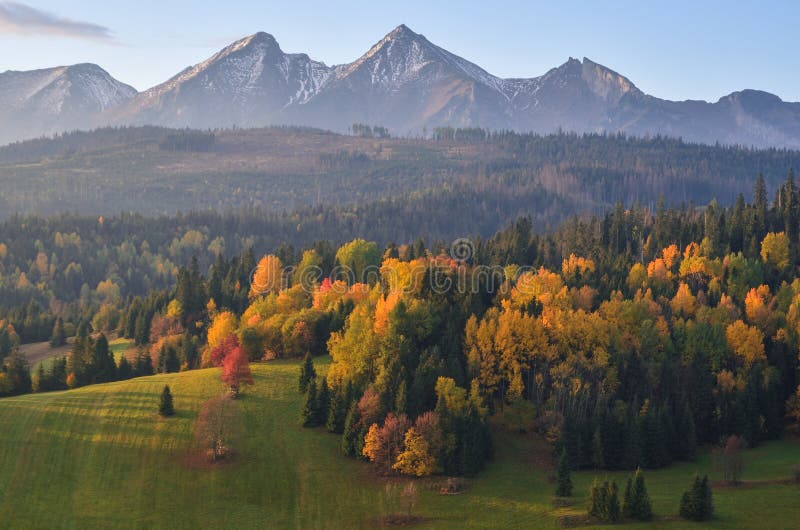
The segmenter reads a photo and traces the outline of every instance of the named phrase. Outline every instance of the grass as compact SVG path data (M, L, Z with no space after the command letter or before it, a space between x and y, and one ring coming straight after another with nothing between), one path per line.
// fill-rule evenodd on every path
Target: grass
M370 528L378 526L380 516L399 509L385 496L384 481L371 475L367 465L343 457L338 450L339 437L300 428L298 420L301 398L296 389L298 363L284 361L253 365L255 383L239 402L246 432L239 444L240 455L234 464L211 469L193 469L182 460L191 441L193 419L201 402L223 391L216 369L155 376L61 392L0 399L0 520L5 528ZM423 516L422 528L555 528L558 516L582 511L585 499L580 495L572 508L553 508L552 487L534 449L542 446L524 437L501 434L496 439L497 457L477 479L469 481L468 491L456 496L439 496L420 482L420 497L414 513ZM719 528L797 528L800 520L799 486L772 484L748 488L715 490L718 518L709 526ZM706 472L713 466L705 453L697 462L646 473L655 511L659 516L676 514L678 499L695 471ZM792 464L800 462L800 442L782 441L766 444L748 453L750 461L744 479L787 478ZM175 397L176 417L164 420L156 415L159 391L168 383ZM699 528L695 524L675 520L628 527ZM574 477L577 493L584 494L594 474L578 472ZM625 474L612 474L622 484ZM324 372L326 362L318 362L318 368Z

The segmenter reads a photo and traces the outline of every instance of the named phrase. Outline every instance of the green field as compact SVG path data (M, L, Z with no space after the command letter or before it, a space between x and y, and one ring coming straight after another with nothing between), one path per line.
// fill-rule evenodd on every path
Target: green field
M253 365L255 384L240 401L245 430L235 463L212 469L192 469L183 459L191 442L193 421L200 402L223 391L216 369L155 376L61 392L0 399L0 528L365 528L379 526L381 515L399 510L386 496L383 480L372 476L367 465L343 457L338 450L339 437L300 428L298 420L301 399L296 390L298 366L294 361ZM425 518L419 528L556 528L558 516L582 511L585 493L594 475L586 472L575 476L577 496L575 507L555 509L551 501L553 486L540 466L542 457L531 449L542 446L524 437L501 435L496 438L497 457L463 495L440 496L420 481L420 497L414 513ZM800 486L769 484L714 491L718 518L710 526L718 528L800 528ZM711 471L711 460L705 453L697 462L645 473L657 516L675 516L680 495L695 471ZM784 441L766 444L749 452L745 480L787 479L792 466L800 463L800 442ZM164 420L156 415L158 395L165 382L173 389L177 416ZM637 527L690 528L706 527L677 520L661 520Z

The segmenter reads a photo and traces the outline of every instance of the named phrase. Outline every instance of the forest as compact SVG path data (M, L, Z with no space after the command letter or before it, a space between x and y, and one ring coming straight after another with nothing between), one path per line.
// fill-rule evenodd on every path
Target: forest
M0 351L5 357L0 383L3 395L62 389L150 374L221 365L230 389L247 393L248 362L305 357L298 384L306 405L297 412L301 423L340 435L343 453L370 461L380 473L475 475L492 456L492 431L539 432L572 469L651 469L693 459L698 447L736 437L751 447L800 427L797 351L800 338L800 195L791 170L770 199L765 178L757 177L749 202L741 193L728 208L713 200L704 207L669 207L663 198L653 209L619 203L602 216L572 216L554 230L537 231L531 218L522 216L489 237L390 240L361 238L353 226L329 225L336 237L313 242L297 223L294 240L281 239L281 216L264 215L265 222L247 232L248 215L194 214L156 220L130 215L106 218L65 215L46 218L14 216L4 223L0 245L0 284L2 291ZM30 373L18 344L38 340L72 344L68 355ZM107 341L114 335L133 340L136 356L114 360ZM317 377L313 359L329 354L332 362L324 377Z
M661 195L668 205L706 204L714 199L731 205L739 193L749 193L755 175L763 174L770 189L776 189L790 167L800 167L797 151L693 144L665 137L638 138L609 134L554 134L545 136L479 129L436 129L425 137L390 138L382 127L353 124L351 136L297 127L201 131L164 129L156 127L102 129L90 132L74 132L0 147L0 176L6 184L0 202L0 220L18 213L45 216L67 213L109 217L132 211L152 217L193 211L237 214L250 208L280 216L293 226L292 217L306 219L319 214L345 216L360 229L383 230L377 234L360 232L353 236L390 242L431 236L449 238L471 235L490 236L520 216L531 216L539 231L555 227L571 215L601 215L617 203L654 207ZM437 221L453 207L469 208L473 215L465 227ZM401 228L377 222L376 210L399 217ZM331 234L320 234L315 239L331 239Z

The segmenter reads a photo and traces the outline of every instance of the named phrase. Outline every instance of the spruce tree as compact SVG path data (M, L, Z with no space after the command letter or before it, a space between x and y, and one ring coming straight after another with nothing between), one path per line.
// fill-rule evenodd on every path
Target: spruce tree
M324 425L327 423L327 419L330 407L330 392L325 378L323 378L317 393L317 406L315 414L315 425Z
M51 336L50 343L51 347L56 347L63 346L66 342L66 336L63 321L61 317L58 317L55 322L53 330Z
M174 415L173 398L170 389L168 385L166 385L163 390L160 397L159 414L165 417Z
M363 442L363 437L360 436L361 430L361 417L358 405L358 401L354 399L347 414L344 425L342 437L342 450L347 456L358 457L361 453L361 445Z
M623 501L623 516L626 518L632 518L633 495L633 491L632 478L629 476L626 481L626 484Z
M618 522L621 518L621 510L618 497L618 488L616 482L612 481L608 487L607 500L607 506L606 513L607 515L606 522Z
M589 508L588 512L591 517L595 517L599 518L601 511L600 505L601 501L601 497L600 488L597 479L595 478L592 483L590 487L589 498Z
M302 425L305 427L313 427L318 425L317 417L318 413L318 404L316 383L316 379L311 379L308 384L305 404L301 414Z
M691 486L682 496L680 504L680 516L686 519L696 521L702 521L709 520L713 515L713 503L711 491L707 476L702 479L696 474Z
M326 423L326 427L329 432L338 434L342 434L344 427L344 423L346 418L347 410L344 393L341 386L336 388L331 399Z
M630 504L628 516L639 520L646 521L652 519L652 506L646 486L643 474L640 469L637 469L633 478L632 491L630 497Z
M563 497L570 497L572 494L572 490L571 471L566 450L562 448L562 452L559 461L557 475L557 483L556 496Z
M316 373L312 357L308 351L305 356L303 364L301 365L298 388L301 393L305 393L307 391L310 381L316 377Z
M133 377L133 368L130 363L127 359L125 355L123 355L120 360L117 371L117 375L119 380L125 380L129 379Z

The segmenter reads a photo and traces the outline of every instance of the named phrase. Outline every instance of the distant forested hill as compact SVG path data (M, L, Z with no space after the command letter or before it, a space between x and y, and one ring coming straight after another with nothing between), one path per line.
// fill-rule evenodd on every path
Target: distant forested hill
M0 148L0 215L6 217L18 212L46 215L63 211L99 216L127 211L155 215L194 210L238 211L245 207L276 213L305 210L310 207L371 208L388 201L400 221L422 222L419 216L451 215L434 212L432 208L456 208L460 214L467 213L477 232L489 234L519 214L530 214L543 225L556 223L571 214L600 213L617 203L653 205L662 194L668 204L694 203L701 206L713 198L730 205L739 193L749 193L756 174L763 173L771 191L784 179L791 168L800 166L800 152L784 150L758 150L690 144L667 138L634 139L615 135L526 135L469 130L436 129L434 139L386 138L341 135L312 129L294 128L212 131L192 131L145 127L96 130L30 141Z

